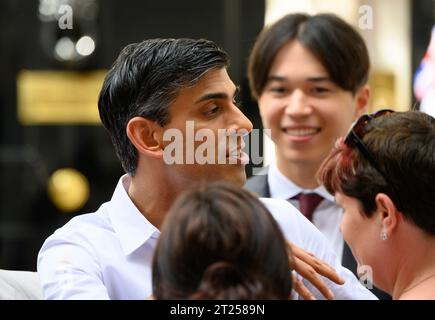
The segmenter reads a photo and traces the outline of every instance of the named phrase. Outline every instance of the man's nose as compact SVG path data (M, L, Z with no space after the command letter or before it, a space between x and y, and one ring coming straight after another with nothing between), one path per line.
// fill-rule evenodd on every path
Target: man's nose
M309 115L311 112L311 108L309 104L308 98L305 93L301 90L296 88L288 98L285 103L286 103L285 110L285 114L286 114L293 117L303 117Z
M252 123L237 106L233 106L233 111L231 115L230 114L231 124L231 129L233 129L237 131L238 132L246 132L246 134L250 133L251 132L253 128L253 124Z

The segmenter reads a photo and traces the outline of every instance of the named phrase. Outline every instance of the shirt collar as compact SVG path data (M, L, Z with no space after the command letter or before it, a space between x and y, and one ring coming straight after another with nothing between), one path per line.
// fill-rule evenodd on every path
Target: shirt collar
M316 193L321 196L328 201L335 202L334 198L322 185L314 189L304 189L298 186L281 173L277 167L274 161L270 166L268 174L268 182L270 190L271 197L281 199L287 200L295 196L300 193Z
M121 177L116 187L108 208L108 213L114 230L118 237L124 252L127 256L145 243L152 238L158 238L160 231L146 219L133 203L127 192L132 178L126 174Z

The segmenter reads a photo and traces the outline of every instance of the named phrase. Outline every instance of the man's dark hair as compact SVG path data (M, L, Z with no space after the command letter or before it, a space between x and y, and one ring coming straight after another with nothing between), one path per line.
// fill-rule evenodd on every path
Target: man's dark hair
M376 208L375 196L379 193L384 193L388 195L405 217L430 235L435 235L435 215L433 214L435 206L435 119L424 113L416 111L398 112L372 119L367 126L363 142L374 156L381 170L388 176L388 180L394 185L394 193L388 183L357 148L351 148L342 142L337 144L323 163L319 171L318 176L320 181L330 193L340 192L359 201L364 215L370 218Z
M126 172L134 175L137 165L137 152L126 133L126 128L130 119L137 116L143 117L154 121L163 126L169 122L168 108L170 104L176 97L180 90L194 84L211 69L228 67L229 61L227 54L211 41L202 39L198 40L190 39L152 39L128 45L124 48L106 76L99 96L98 107L102 123L109 132L117 154Z
M224 182L217 182L207 185L202 185L189 191L178 198L167 215L154 256L152 273L153 279L153 295L157 299L288 299L292 288L291 271L293 267L293 260L289 260L285 239L277 223L269 212L258 199L247 191Z
M271 66L279 50L290 41L297 40L317 58L327 71L333 82L346 91L351 91L354 95L358 89L368 81L369 63L368 51L363 39L354 28L335 15L331 14L320 14L312 16L305 14L288 14L261 32L254 46L249 59L248 74L252 94L257 100L266 86Z

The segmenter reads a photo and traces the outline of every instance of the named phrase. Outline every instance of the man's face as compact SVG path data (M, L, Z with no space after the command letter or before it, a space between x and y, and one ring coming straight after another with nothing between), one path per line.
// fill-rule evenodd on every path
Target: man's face
M332 82L327 72L323 66L313 55L297 41L291 41L280 50L272 63L268 77L268 81L258 101L264 127L271 129L272 139L276 146L276 154L279 162L319 166L330 150L338 137L345 135L353 120L363 111L367 100L360 100L360 92L354 95L349 91L344 90Z
M212 69L198 81L194 86L182 89L173 103L169 106L169 123L163 127L163 133L175 130L181 132L183 139L182 149L183 153L182 164L169 164L165 166L172 178L186 183L204 180L208 181L225 180L231 181L243 186L246 178L245 171L246 155L241 153L242 143L242 137L234 139L230 143L228 138L220 138L219 131L229 130L233 132L246 133L252 131L252 124L235 104L235 96L237 92L237 88L228 76L226 69ZM200 164L204 159L204 155L208 156L208 163ZM169 146L174 140L164 142L165 148ZM217 156L221 156L220 161L225 163L220 164ZM205 151L204 146L212 147ZM200 136L204 131L207 135ZM213 159L209 156L213 154ZM208 152L213 149L212 153Z

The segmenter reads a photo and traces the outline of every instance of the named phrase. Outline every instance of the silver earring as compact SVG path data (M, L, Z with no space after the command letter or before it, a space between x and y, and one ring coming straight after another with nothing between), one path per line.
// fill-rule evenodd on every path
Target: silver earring
M380 235L381 240L385 241L386 240L388 239L388 236L386 232L384 231L382 231Z

